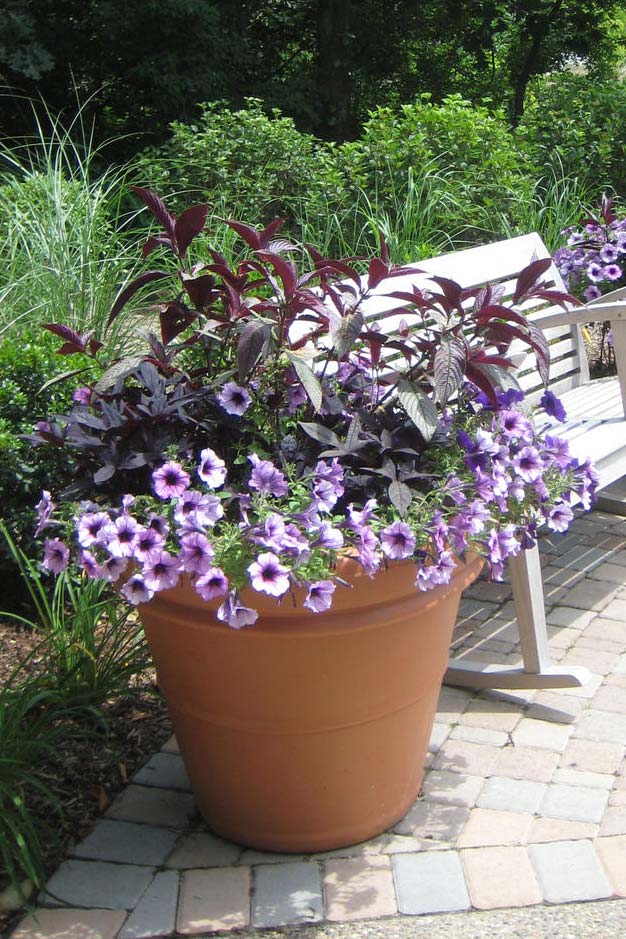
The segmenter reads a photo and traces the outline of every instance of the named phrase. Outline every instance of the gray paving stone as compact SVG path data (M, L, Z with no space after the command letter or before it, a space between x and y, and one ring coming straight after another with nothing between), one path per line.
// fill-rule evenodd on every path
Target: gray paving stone
M579 571L587 571L607 560L612 552L601 548L578 545L560 556L558 563L567 568Z
M175 828L185 827L195 810L195 803L192 795L171 790L130 784L125 788L105 814L110 818Z
M476 803L478 807L507 811L526 813L533 813L537 811L547 791L547 785L541 782L494 776L487 780L483 789Z
M181 837L172 853L168 858L165 866L169 868L186 869L230 866L237 862L243 852L241 846L231 843L208 832L197 831ZM285 859L283 854L280 859Z
M173 871L166 871L157 873L119 933L118 939L150 939L157 936L165 936L174 932L177 907L179 883L177 873Z
M600 899L612 896L613 892L591 842L586 840L529 845L528 852L539 881L545 900L551 903L560 903Z
M470 908L470 902L459 856L456 851L442 851L411 855L394 855L392 859L392 867L398 903L398 908L401 913L416 915L464 910Z
M141 785L160 787L166 789L182 790L187 792L191 791L191 785L182 758L179 754L164 752L158 752L132 777L132 782Z
M89 908L118 909L132 909L137 903L152 879L155 869L151 867L74 859L63 862L48 882L40 900L43 905L50 906L68 905Z
M540 806L539 812L542 816L576 821L598 823L602 821L609 797L609 792L605 789L563 784L550 784L546 794Z
M160 866L173 848L176 838L175 832L162 828L122 821L102 819L90 834L73 849L72 854L80 858L144 865Z
M619 743L623 744L626 739L626 714L620 714L613 712L590 709L582 715L573 730L572 737Z
M318 922L323 918L323 902L319 868L316 863L299 861L286 863L260 866L255 871L255 885L252 901L252 922L255 927L276 927L285 925Z

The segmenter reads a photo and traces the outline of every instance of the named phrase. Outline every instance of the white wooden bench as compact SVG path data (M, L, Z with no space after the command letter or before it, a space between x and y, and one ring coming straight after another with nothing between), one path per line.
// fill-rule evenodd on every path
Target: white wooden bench
M563 308L543 303L526 310L527 314L544 332L550 344L551 362L549 389L561 398L567 413L566 423L558 425L558 435L568 438L572 453L581 460L591 457L599 474L599 490L626 474L626 302L620 302L626 295L625 287L584 307ZM551 688L583 685L590 677L587 668L553 665L549 657L543 588L538 546L510 558L509 565L523 663L522 667L501 666L463 660L451 660L445 679L446 683L476 688ZM533 260L551 257L539 234L526 235L417 262L415 266L427 274L449 277L468 289L488 282L505 287L505 296L510 299L518 273ZM618 376L591 381L580 325L585 322L611 320ZM522 352L516 360L519 381L530 403L537 402L544 389L536 370L534 355ZM374 320L389 309L389 302L372 296L367 302L366 317ZM409 290L412 283L428 286L427 277L412 274L395 279L394 290ZM553 262L542 279L548 285L566 290Z

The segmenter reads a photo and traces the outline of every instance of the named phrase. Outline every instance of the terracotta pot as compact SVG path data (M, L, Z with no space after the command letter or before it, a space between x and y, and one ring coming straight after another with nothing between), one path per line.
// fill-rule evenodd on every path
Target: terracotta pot
M418 795L423 776L424 762L462 590L477 576L483 561L477 558L457 567L450 584L422 594L415 589L415 566L409 562L394 562L387 571L369 579L354 562L345 562L340 574L354 584L354 590L338 588L330 612L315 615L286 599L278 607L271 598L243 594L241 599L260 610L257 624L238 632L218 622L213 614L217 604L204 603L188 584L163 592L139 608L159 679L199 807L210 828L227 839L260 849L309 853L357 843L385 830L405 814Z

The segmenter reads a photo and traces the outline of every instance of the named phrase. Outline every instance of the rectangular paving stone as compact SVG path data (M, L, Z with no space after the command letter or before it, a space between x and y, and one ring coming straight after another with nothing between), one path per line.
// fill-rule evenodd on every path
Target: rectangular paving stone
M602 837L595 840L594 846L616 896L626 897L626 835Z
M486 700L477 698L470 702L458 722L462 724L510 733L516 726L522 718L521 707L494 700Z
M626 714L618 714L611 712L590 709L583 714L573 729L572 737L608 742L619 743L623 744L626 739Z
M428 771L424 780L422 790L425 797L436 802L444 802L456 805L472 807L475 803L483 787L485 781L483 777L469 775L465 775L447 770L433 770Z
M539 813L547 817L562 818L574 821L601 823L608 801L609 793L606 789L594 788L553 783L549 785L546 793L539 808Z
M626 621L626 600L622 597L616 597L609 602L602 611L604 617L620 621ZM624 556L626 557L626 552L624 552Z
M252 904L252 925L256 927L275 927L298 924L319 922L323 917L323 902L319 868L316 863L297 861L280 864L260 866L255 871Z
M513 779L508 777L498 777L494 776L487 780L481 794L477 801L478 807L497 810L532 814L536 812L544 797L547 789L547 784L534 781Z
M398 912L389 856L380 856L331 860L324 864L323 885L327 920L335 921L347 921L394 915ZM429 857L437 856L429 853Z
M191 784L181 756L175 753L159 752L152 757L132 778L132 782L136 784L191 792Z
M493 775L502 776L518 779L541 782L549 782L553 776L559 761L559 754L554 751L529 747L510 747L502 749L493 768Z
M428 750L432 753L437 753L449 735L451 730L451 724L435 721L432 730L428 746Z
M41 905L52 906L65 905L89 908L112 909L132 909L136 904L152 879L154 872L153 867L74 859L70 859L63 862L48 882L40 898Z
M591 647L578 643L571 648L561 660L562 664L583 666L589 669L592 674L603 676L610 674L619 658L619 651L606 651L600 650L597 646Z
M571 739L560 760L560 766L573 768L582 771L588 771L606 774L613 774L618 771L624 752L624 743Z
M498 755L499 751L496 747L459 740L449 740L442 746L433 762L433 770L444 770L477 776L488 776Z
M459 724L452 728L450 735L450 740L462 740L478 744L483 744L500 748L506 746L509 742L509 735L503 731L491 730L491 729Z
M76 857L143 865L160 866L173 848L176 838L176 833L165 828L122 821L102 819L85 839L76 845L71 852Z
M208 832L198 831L181 837L166 862L166 868L185 869L231 866L236 863L242 854L241 846L226 841Z
M542 895L534 872L525 849L520 846L467 848L460 852L462 863L465 871L471 902L477 909L489 909L528 906L541 903Z
M567 589L563 596L569 606L583 610L590 610L601 612L606 610L614 599L616 591L613 585L602 582L587 579Z
M575 786L594 787L604 789L611 789L615 782L615 777L611 774L582 771L567 767L564 767L556 770L552 782Z
M185 827L195 810L195 803L192 795L176 791L130 784L126 787L113 803L106 813L107 817L173 828Z
M404 817L394 827L394 832L403 835L410 835L427 840L446 842L455 842L469 818L470 810L467 806L455 805L423 800L418 800Z
M118 939L150 939L154 937L167 936L174 932L175 926L178 897L179 881L178 874L173 871L163 871L157 873L127 920L119 934Z
M126 912L103 909L93 909L89 910L60 908L42 908L35 910L23 919L11 935L11 939L115 939L126 916Z
M250 893L251 879L250 868L237 867L186 871L182 876L177 924L177 931L183 934L189 934L245 928L250 922Z
M604 815L600 828L600 835L604 836L619 835L626 834L626 807L620 806L609 806Z
M457 842L457 847L461 848L508 845L518 845L525 842L534 818L532 814L477 808L471 810L470 816Z
M561 841L561 842L529 845L527 849L545 900L551 903L561 903L603 899L611 896L613 891L591 842L587 841Z
M599 832L599 825L590 823L576 822L562 819L546 818L535 818L528 833L527 842L532 843L578 840L596 838Z
M560 556L560 562L565 568L587 572L606 561L609 553L603 549L591 546L584 546L579 544Z
M609 800L609 805L614 806L626 806L626 790L622 789L620 790L616 789L611 792Z
M560 626L575 629L578 631L583 630L589 625L597 614L592 611L586 611L567 606L560 605L552 608L546 615L546 620L549 625Z
M436 717L436 721L449 722L452 720L458 720L459 715L463 712L472 698L472 693L463 689L443 686L440 692L437 708Z
M592 707L599 710L615 713L626 714L626 687L622 687L618 685L611 685L605 684L594 695Z
M404 914L417 915L465 910L469 908L470 902L458 853L454 851L442 851L437 853L408 855L395 855L392 859L392 865L399 911Z
M594 638L609 639L623 645L626 644L626 620L609 618L603 614L593 619L585 632L585 636ZM626 579L626 570L622 568L623 575Z
M572 734L573 728L569 725L556 724L542 720L537 720L525 717L521 719L511 735L515 746L524 747L530 747L553 750L562 752Z

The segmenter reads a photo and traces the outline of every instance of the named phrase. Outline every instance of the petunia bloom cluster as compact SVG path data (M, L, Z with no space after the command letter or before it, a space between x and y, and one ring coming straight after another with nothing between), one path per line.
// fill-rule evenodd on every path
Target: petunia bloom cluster
M315 615L330 609L336 589L347 589L337 571L337 560L343 553L353 557L370 577L391 563L408 562L414 564L416 588L423 591L448 583L459 557L470 551L486 556L493 578L500 579L506 559L533 544L540 524L560 533L569 526L575 505L590 506L598 478L589 463L580 465L570 455L567 442L557 435L537 434L530 419L510 396L499 409L476 406L474 415L457 428L447 458L455 467L446 473L438 493L415 493L400 519L390 505L371 498L359 505L345 501L345 470L338 458L319 459L311 471L299 478L256 454L248 456L249 470L246 486L230 486L225 461L211 448L202 449L195 467L169 459L152 472L152 496L123 496L118 507L104 509L88 501L66 522L67 537L50 537L45 544L43 567L57 574L74 559L87 577L109 580L131 604L138 605L186 580L203 600L215 604L217 618L235 629L253 625L258 616L254 596L264 595L278 602L300 603ZM54 503L46 492L37 506L41 529L57 525ZM545 399L547 413L558 412L559 399Z
M608 290L614 289L622 283L626 269L626 218L618 217L613 206L613 200L606 197L602 198L598 216L592 214L583 219L580 226L570 226L561 233L568 239L566 245L559 248L555 254L555 260L567 289L580 291L585 300L590 301L599 297Z

